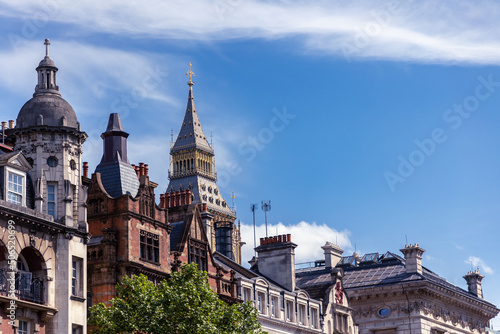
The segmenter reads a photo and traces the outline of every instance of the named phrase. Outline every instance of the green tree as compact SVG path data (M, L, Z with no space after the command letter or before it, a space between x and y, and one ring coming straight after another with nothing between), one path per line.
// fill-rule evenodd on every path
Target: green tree
M217 294L210 289L206 272L198 270L195 264L182 265L180 272L172 272L170 280L162 282L156 286L143 275L130 277L126 276L116 286L118 296L112 299L109 307L101 303L92 307L88 325L96 327L92 332L98 334L134 333L154 334L158 333L187 334L203 333L210 334L254 334L263 333L257 319L257 310L248 302L230 305L220 300Z

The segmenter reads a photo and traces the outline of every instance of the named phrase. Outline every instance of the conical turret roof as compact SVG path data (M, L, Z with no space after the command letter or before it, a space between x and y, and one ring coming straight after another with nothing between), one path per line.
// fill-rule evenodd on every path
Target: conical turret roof
M190 68L187 74L189 75L189 79L188 83L189 89L186 111L182 125L174 145L171 150L173 152L191 148L198 148L213 154L213 150L206 138L197 113L196 110L193 94L193 87L194 83L192 80L193 73Z

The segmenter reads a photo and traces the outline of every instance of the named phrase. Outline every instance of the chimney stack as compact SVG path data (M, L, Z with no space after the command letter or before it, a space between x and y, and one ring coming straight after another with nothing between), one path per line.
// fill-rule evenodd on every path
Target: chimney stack
M140 174L138 175L142 176L145 175L145 170L144 163L140 162L139 165Z
M291 241L291 234L284 235L265 238L260 238L260 245L255 249L258 254L258 268L260 273L281 285L290 291L294 291L296 286L295 277L295 258L294 249L298 246Z
M406 262L406 273L415 273L422 274L422 266L421 262L422 258L422 254L426 251L417 244L413 244L415 245L409 244L404 246L406 247L400 250L403 254L405 258Z
M482 287L482 279L485 277L479 273L479 269L474 270L476 271L469 271L467 275L463 276L467 283L469 292L480 298L483 298Z
M326 242L325 246L320 247L324 250L325 258L325 267L328 268L334 268L338 263L341 259L344 251L339 246L334 244L330 242Z
M87 178L88 178L88 162L83 162L83 176Z

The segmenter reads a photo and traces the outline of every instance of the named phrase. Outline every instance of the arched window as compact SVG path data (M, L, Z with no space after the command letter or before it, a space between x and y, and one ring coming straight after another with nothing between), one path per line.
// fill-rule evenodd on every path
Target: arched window
M36 303L43 304L45 299L44 294L43 278L46 274L43 268L43 259L38 251L31 247L24 248L19 255L17 261L17 269L15 285L16 294L19 299L25 300Z

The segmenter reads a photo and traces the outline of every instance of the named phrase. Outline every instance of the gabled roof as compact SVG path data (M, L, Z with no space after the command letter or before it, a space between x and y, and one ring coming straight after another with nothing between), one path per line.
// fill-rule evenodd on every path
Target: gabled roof
M173 228L171 232L170 239L170 248L173 253L173 251L182 252L187 244L189 238L193 238L205 243L209 244L208 238L206 234L205 228L203 226L201 217L198 205L192 204L188 209L184 219L184 221L175 222L170 224ZM196 235L192 235L193 231Z
M30 164L21 152L9 152L11 153L0 154L0 166L7 166L26 172L32 168Z

